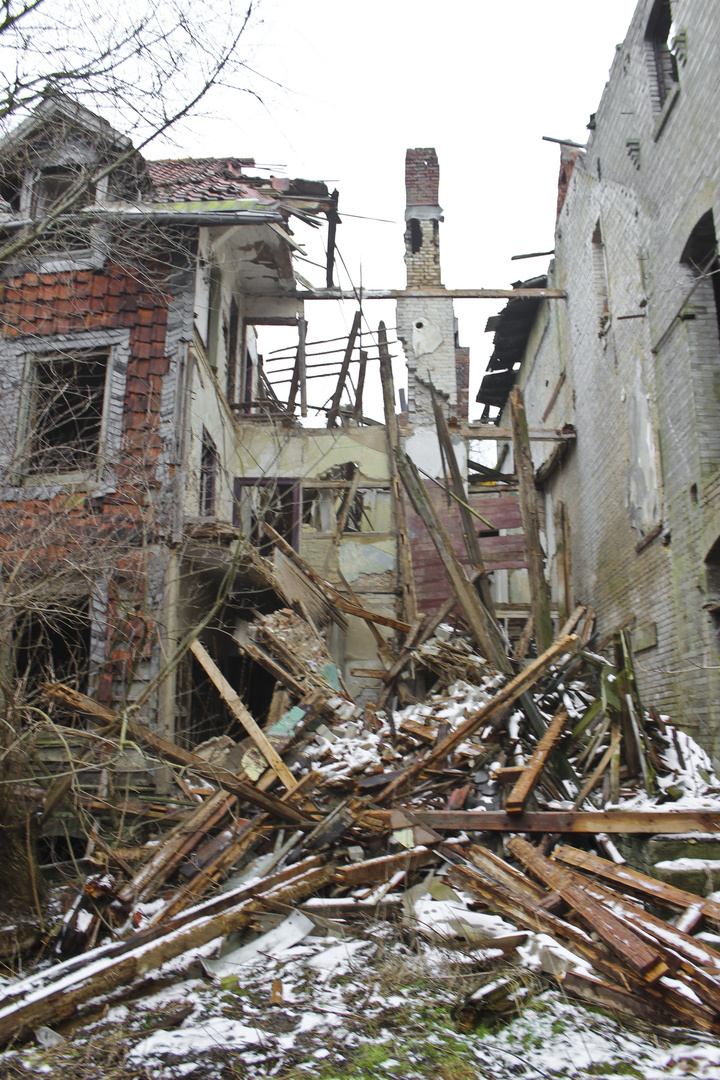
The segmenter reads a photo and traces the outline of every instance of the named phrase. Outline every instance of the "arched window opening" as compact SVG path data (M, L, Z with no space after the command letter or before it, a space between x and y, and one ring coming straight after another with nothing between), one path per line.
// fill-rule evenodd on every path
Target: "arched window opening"
M681 262L687 266L692 276L703 279L708 283L706 291L708 299L712 296L712 304L719 345L720 343L720 262L718 258L718 243L715 228L713 211L709 210L697 223L690 236L681 257Z

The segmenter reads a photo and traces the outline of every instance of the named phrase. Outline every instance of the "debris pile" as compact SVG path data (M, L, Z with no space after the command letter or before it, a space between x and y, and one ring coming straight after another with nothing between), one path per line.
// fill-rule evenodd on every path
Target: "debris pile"
M466 1028L511 1008L515 984L507 965L539 969L574 997L644 1021L717 1033L720 1021L720 904L628 867L618 849L630 835L718 835L720 787L703 752L663 718L641 707L627 637L617 634L614 663L589 649L582 634L561 634L549 649L512 674L499 672L476 653L464 633L447 623L410 653L438 681L425 700L394 712L358 708L341 689L329 657L309 617L283 609L258 620L256 640L242 645L268 657L281 684L298 701L260 729L198 640L191 648L248 734L247 745L219 738L191 752L59 683L47 685L47 697L131 739L145 755L175 769L176 797L152 823L154 837L132 851L106 833L91 855L95 865L45 944L53 963L5 984L0 1002L0 1041L7 1045L81 1015L90 1003L120 1001L170 961L177 972L201 954L206 978L220 980L248 954L274 954L271 932L300 941L314 926L360 940L395 929L424 937L460 936L481 973L500 965L504 977L486 980L457 1006Z

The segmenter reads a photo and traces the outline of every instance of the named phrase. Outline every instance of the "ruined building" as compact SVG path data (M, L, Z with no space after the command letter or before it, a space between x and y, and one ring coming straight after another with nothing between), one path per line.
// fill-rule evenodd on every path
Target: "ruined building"
M720 19L714 5L696 0L640 0L623 44L618 46L602 101L590 120L587 146L563 145L554 254L547 277L534 279L568 291L567 304L511 302L490 326L495 332L495 351L477 400L502 409L514 381L523 388L531 425L575 425L578 438L561 462L553 462L543 486L549 575L557 588L564 546L570 543L574 596L597 609L601 638L618 626L631 627L638 672L647 705L667 710L710 750L720 754L720 354L720 306L717 222L720 211L720 120L716 78L720 56ZM541 443L533 445L537 468L550 460Z

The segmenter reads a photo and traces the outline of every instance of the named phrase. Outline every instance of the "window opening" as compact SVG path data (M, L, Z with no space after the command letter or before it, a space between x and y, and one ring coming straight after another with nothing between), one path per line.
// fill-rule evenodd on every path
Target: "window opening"
M593 283L600 338L606 335L610 322L609 301L609 294L605 253L605 249L600 222L598 221L593 232L591 248L592 252L592 263Z
M81 177L79 169L59 166L42 170L34 181L32 191L31 211L33 218L40 219L47 215L65 199ZM70 250L84 250L91 246L89 226L61 224L57 222L44 233L43 242L55 249ZM73 196L72 208L67 213L76 211L95 202L94 186L88 185Z
M199 512L201 516L212 517L216 515L216 509L219 463L218 453L214 441L203 426L201 453L199 495Z
M263 555L271 555L275 547L262 528L263 523L269 524L297 551L299 547L301 488L299 479L257 479L235 478L235 498L234 525L241 528Z
M678 80L677 62L671 51L669 41L672 24L672 16L670 0L656 0L647 25L646 42L651 79L651 95L656 112L661 111L671 91Z
M423 236L421 224L418 219L413 218L409 220L411 253L415 254L421 249L423 242Z
M688 266L693 276L697 278L706 278L712 287L716 328L718 332L718 339L720 344L720 262L718 258L718 245L712 210L709 210L698 222L692 232L684 250L681 261Z
M69 353L36 357L33 366L31 403L28 428L29 436L29 450L28 471L32 473L57 473L79 470L91 470L96 466L100 445L106 377L108 366L108 351L100 351Z
M30 703L39 695L43 684L50 681L61 681L81 691L86 690L90 650L90 599L69 602L65 596L53 602L48 601L46 610L24 612L16 619L13 633L16 676L24 691L23 698Z

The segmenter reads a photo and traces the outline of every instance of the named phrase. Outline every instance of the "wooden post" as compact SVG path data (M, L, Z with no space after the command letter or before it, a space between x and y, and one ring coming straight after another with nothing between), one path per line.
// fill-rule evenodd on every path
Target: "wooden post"
M356 339L360 329L362 313L359 309L355 314L342 363L337 385L332 399L327 418L327 428L334 427L338 417L340 404Z
M540 542L537 497L524 402L520 389L515 385L510 394L513 450L515 461L515 470L518 476L520 508L527 552L528 570L531 592L531 605L534 622L537 648L539 653L544 651L550 646L553 637L549 593L544 571L544 556Z
M464 614L473 635L484 655L502 671L509 672L511 668L503 647L499 646L490 617L482 605L476 592L456 554L449 536L421 480L416 467L401 449L397 448L395 453L401 479L415 510L422 519L438 552L451 588Z
M289 790L295 786L295 779L274 748L243 704L234 689L224 677L200 642L196 640L189 646L193 654L206 672L235 717L239 720L258 749L269 765L274 770L285 787Z
M356 423L360 423L362 419L363 396L368 356L367 351L360 350L360 360L354 410L353 411L353 418Z
M556 541L555 546L559 581L561 593L559 599L559 615L561 620L570 618L573 607L570 546L570 534L568 514L566 504L559 500L555 505L555 525Z
M395 448L400 446L399 426L395 409L395 395L391 359L389 354L385 324L381 321L378 328L379 362L383 396L386 432L388 447L388 460L398 549L399 573L400 584L402 591L402 613L405 619L412 624L416 622L418 614L416 593L409 537L407 531L407 523L397 464L395 457Z

